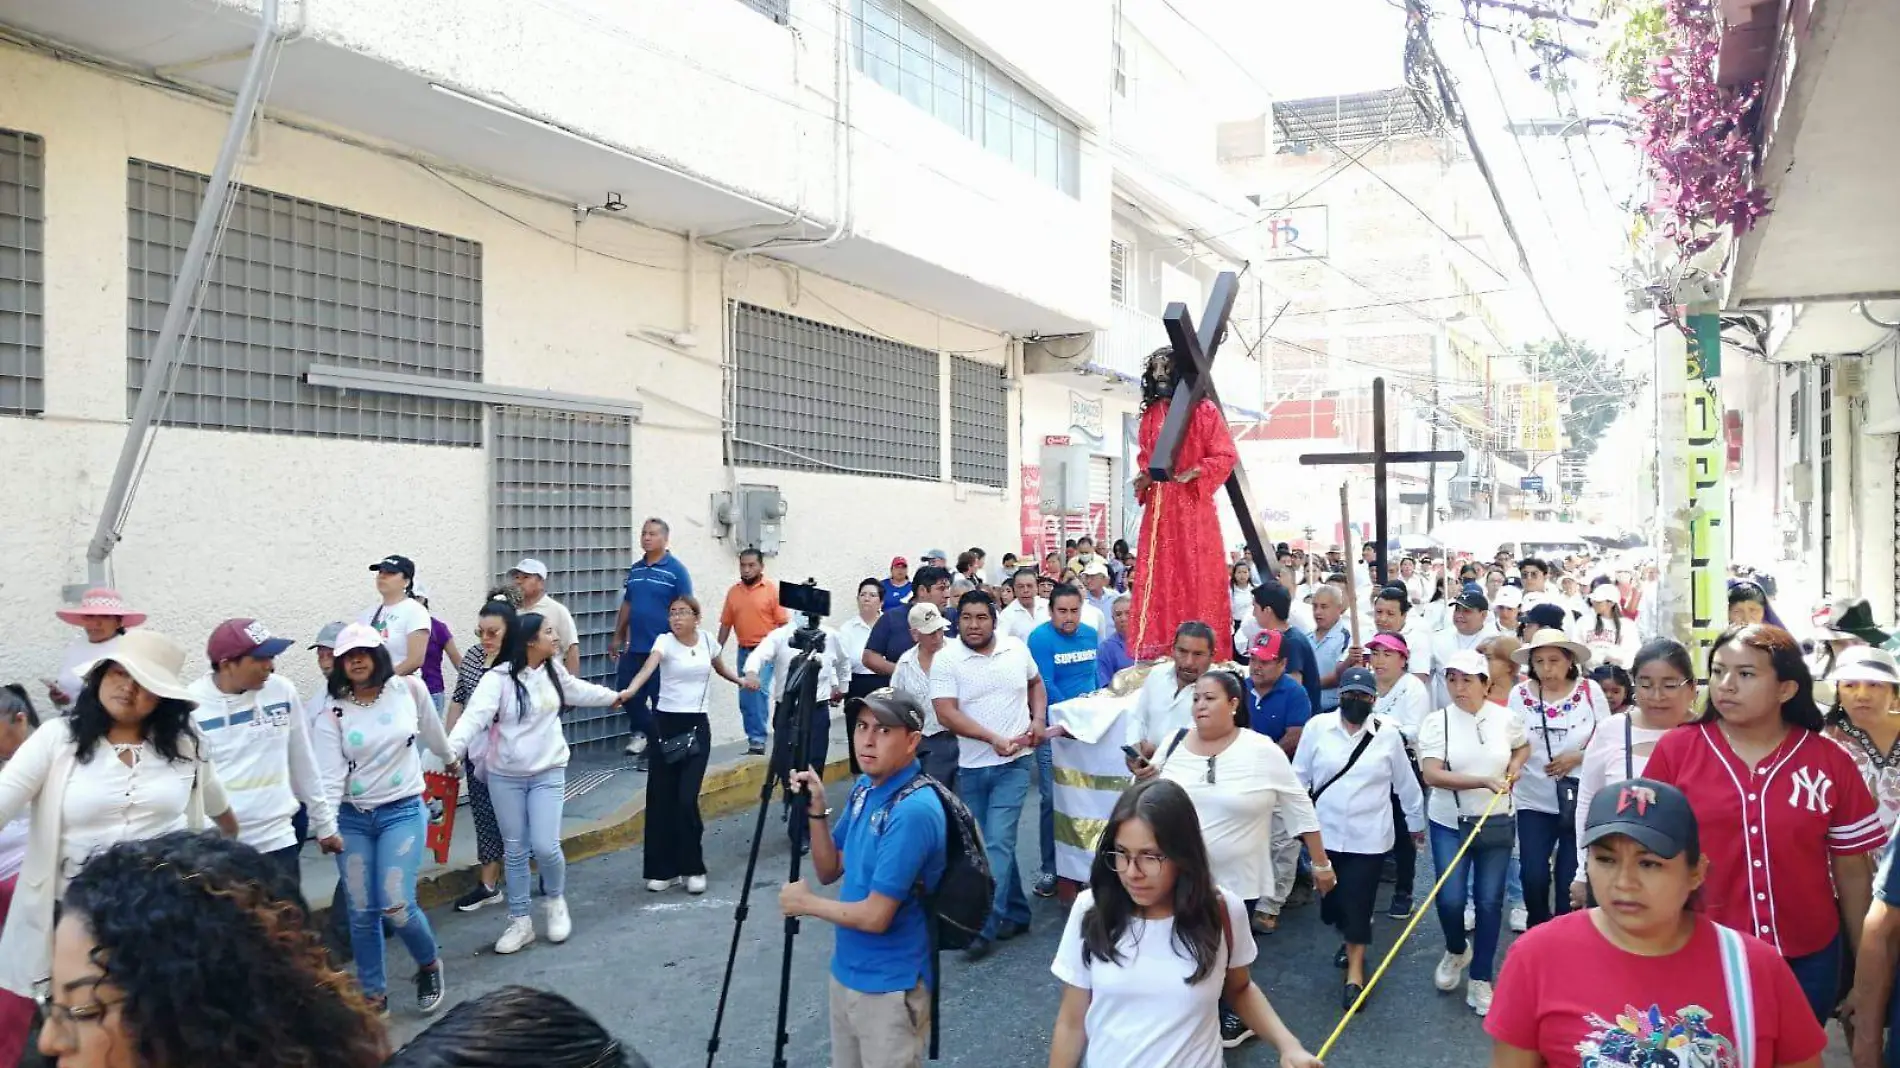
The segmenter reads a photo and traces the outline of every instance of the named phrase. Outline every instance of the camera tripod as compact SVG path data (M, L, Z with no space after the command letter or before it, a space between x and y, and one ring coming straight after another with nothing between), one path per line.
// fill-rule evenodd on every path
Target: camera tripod
M772 755L761 791L758 808L711 1036L707 1045L707 1068L714 1066L743 926L749 915L749 902L761 844L775 791L782 790L792 819L805 819L806 797L792 790L791 772L807 768L811 756L810 731L819 714L817 698L819 659L824 653L826 639L813 617L807 617L809 625L795 633L791 644L800 651L788 673L774 719L776 729ZM786 1068L787 1020L794 941L799 931L799 919L786 916L778 993L773 1068ZM791 848L787 883L800 879L802 849Z

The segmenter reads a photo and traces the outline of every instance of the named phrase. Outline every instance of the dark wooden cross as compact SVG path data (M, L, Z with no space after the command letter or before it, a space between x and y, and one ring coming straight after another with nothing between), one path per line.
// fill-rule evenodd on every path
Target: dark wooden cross
M1373 448L1371 452L1302 454L1299 458L1299 464L1311 466L1372 464L1373 468L1375 537L1377 549L1376 580L1380 587L1386 586L1389 578L1388 556L1387 467L1393 463L1461 462L1466 454L1460 450L1387 451L1384 378L1377 377L1373 379L1372 406Z
M1219 407L1220 402L1212 376L1212 362L1225 331L1238 291L1238 277L1232 272L1219 273L1198 333L1185 303L1172 302L1162 317L1172 349L1172 359L1181 374L1151 456L1147 474L1156 482L1165 482L1175 475L1175 457L1197 404L1205 397ZM1274 558L1266 551L1257 528L1244 469L1237 458L1224 486L1256 568L1263 576L1271 574Z

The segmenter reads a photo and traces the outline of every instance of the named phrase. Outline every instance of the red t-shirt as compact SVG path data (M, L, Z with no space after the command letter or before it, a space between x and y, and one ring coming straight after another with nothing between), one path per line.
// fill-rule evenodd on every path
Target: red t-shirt
M1756 1065L1741 1065L1715 925L1701 916L1687 945L1667 957L1646 957L1618 948L1598 931L1589 909L1554 918L1519 937L1508 951L1484 1029L1497 1041L1539 1054L1549 1068L1618 1068L1662 1064L1699 1068L1769 1068L1800 1063L1821 1053L1828 1041L1786 961L1767 943L1744 935L1755 1019ZM1644 1056L1645 1052L1667 1050L1673 1057Z
M1715 721L1673 729L1658 741L1645 768L1645 777L1673 784L1687 795L1698 821L1701 848L1711 861L1702 893L1709 919L1769 942L1786 957L1801 957L1824 950L1839 931L1830 858L1879 850L1886 841L1874 799L1846 750L1820 734L1795 728L1772 754L1751 769L1734 754Z

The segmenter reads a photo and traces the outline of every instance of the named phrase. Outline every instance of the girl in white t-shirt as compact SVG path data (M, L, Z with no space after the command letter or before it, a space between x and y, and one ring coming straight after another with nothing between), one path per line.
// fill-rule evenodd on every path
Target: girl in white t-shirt
M1247 971L1257 953L1238 894L1215 887L1195 807L1179 784L1158 777L1137 784L1121 795L1104 830L1091 868L1090 885L1074 902L1051 970L1065 985L1051 1046L1050 1068L1221 1068L1223 1049L1215 1008L1224 994L1249 1028L1274 1044L1286 1068L1319 1068L1320 1063L1288 1030Z
M1610 716L1607 700L1597 683L1583 674L1591 659L1590 650L1553 630L1542 630L1513 654L1514 661L1530 669L1530 676L1513 689L1508 706L1524 725L1532 751L1515 794L1518 811L1519 858L1529 927L1569 911L1569 891L1577 870L1576 814L1579 773L1586 749L1599 724Z
M661 635L631 685L636 692L657 669L660 680L658 710L653 729L658 758L650 763L646 838L643 865L648 891L661 893L683 880L688 894L701 894L708 888L702 846L704 823L697 804L710 750L710 728L706 712L712 673L738 686L742 679L721 659L716 641L701 626L701 607L694 596L675 596L668 609L669 632Z

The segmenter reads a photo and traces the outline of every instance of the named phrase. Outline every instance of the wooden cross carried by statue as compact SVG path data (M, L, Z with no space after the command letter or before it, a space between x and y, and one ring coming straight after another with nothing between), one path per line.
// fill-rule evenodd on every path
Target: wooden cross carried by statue
M1375 534L1377 550L1376 579L1379 586L1384 587L1389 579L1388 550L1387 467L1393 463L1461 462L1466 454L1460 450L1387 451L1385 407L1385 384L1382 376L1373 379L1372 409L1373 448L1371 452L1302 454L1299 458L1299 464L1312 466L1369 464L1373 465Z
M1216 279L1205 314L1198 331L1184 302L1170 303L1162 317L1180 376L1150 459L1148 475L1157 482L1165 482L1175 475L1175 457L1197 404L1203 397L1221 405L1212 377L1212 363L1224 335L1238 291L1238 277L1232 272L1221 272ZM1273 556L1266 551L1255 522L1256 513L1250 503L1248 484L1241 462L1237 458L1224 486L1253 562L1265 574L1272 565Z

